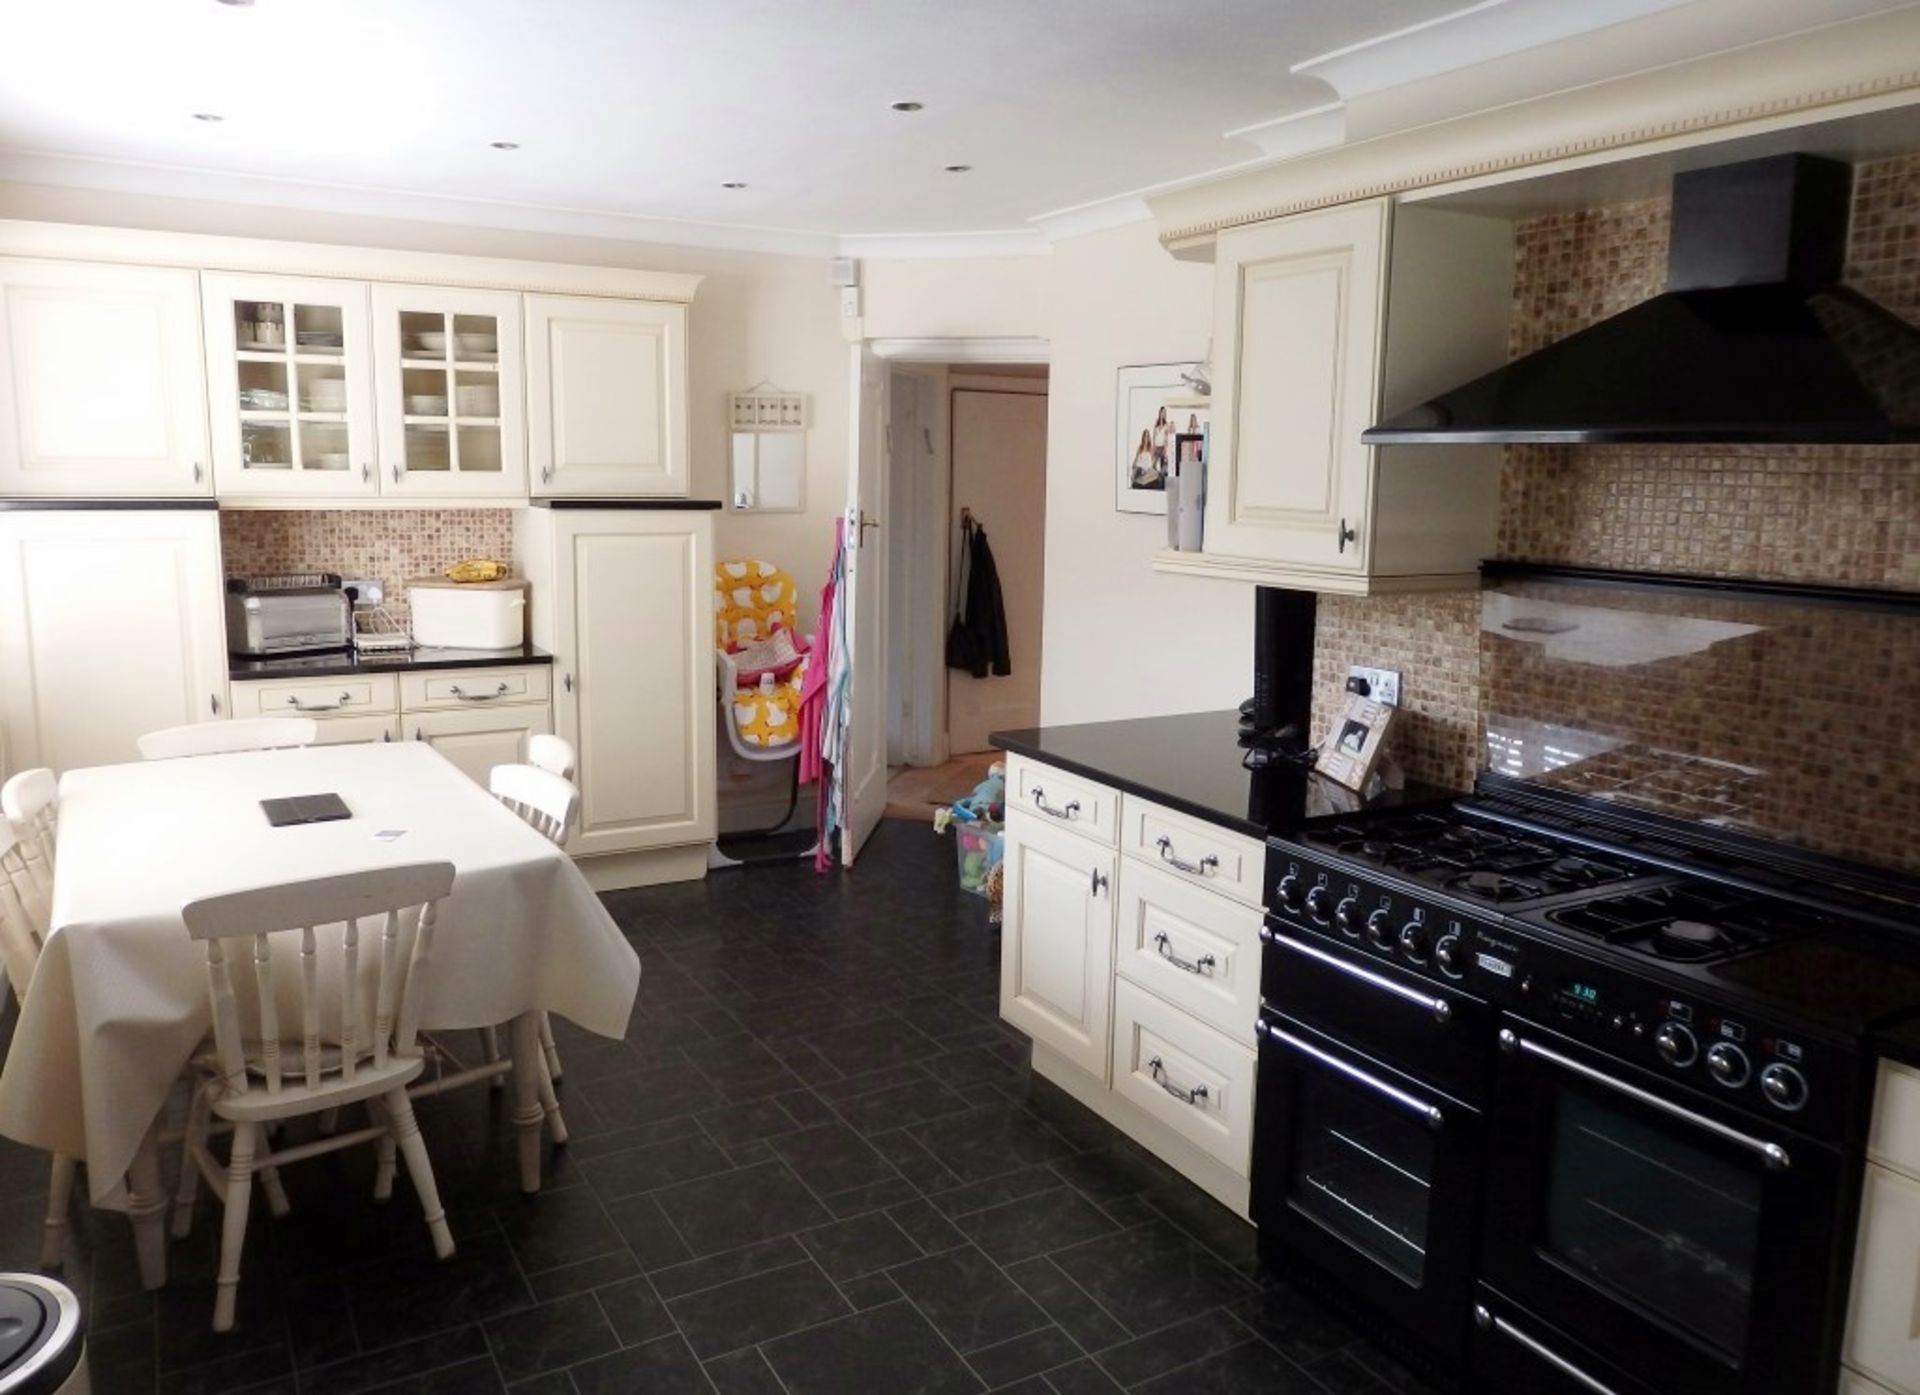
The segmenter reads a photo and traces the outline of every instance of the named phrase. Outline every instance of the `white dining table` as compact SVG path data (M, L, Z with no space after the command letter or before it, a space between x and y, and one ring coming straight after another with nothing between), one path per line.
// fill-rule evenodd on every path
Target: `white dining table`
M77 769L62 776L51 924L0 1079L0 1135L85 1161L94 1204L128 1211L135 1224L144 1278L151 1288L164 1279L164 1236L156 1141L168 1095L210 1028L205 952L187 937L181 908L197 899L256 886L407 863L448 860L457 870L452 892L441 911L422 1029L441 1032L511 1023L524 1187L537 1190L540 1107L535 1097L539 1012L558 1013L591 1032L618 1039L626 1030L641 974L638 957L570 858L427 745L411 742L310 747ZM347 819L275 828L260 807L263 799L330 792L351 812Z

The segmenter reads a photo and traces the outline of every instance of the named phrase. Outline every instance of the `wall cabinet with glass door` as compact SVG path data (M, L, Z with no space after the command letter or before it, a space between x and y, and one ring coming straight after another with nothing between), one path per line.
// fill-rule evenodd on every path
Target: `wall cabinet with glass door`
M516 293L376 284L371 292L381 488L385 495L466 498L527 495L523 402L520 298Z
M351 281L206 273L202 280L208 390L216 487L221 498L352 498L378 495L366 285Z

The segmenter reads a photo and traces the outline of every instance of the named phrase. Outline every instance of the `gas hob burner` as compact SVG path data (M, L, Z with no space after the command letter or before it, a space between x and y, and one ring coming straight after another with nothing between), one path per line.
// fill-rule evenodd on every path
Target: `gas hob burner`
M1479 899L1500 903L1535 899L1545 894L1540 884L1492 870L1482 869L1469 872L1448 882L1448 888Z
M1832 928L1834 921L1818 912L1755 898L1751 894L1717 887L1680 885L1599 897L1545 913L1545 922L1654 957L1683 962L1706 962L1725 958Z
M1654 928L1650 943L1653 950L1662 957L1685 960L1696 960L1731 953L1742 947L1723 926L1691 919L1676 919Z

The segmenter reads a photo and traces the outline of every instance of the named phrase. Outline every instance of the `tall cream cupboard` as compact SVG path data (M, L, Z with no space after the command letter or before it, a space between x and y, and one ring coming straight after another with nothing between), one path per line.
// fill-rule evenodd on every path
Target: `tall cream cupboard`
M516 518L516 562L532 587L531 637L553 655L554 727L578 749L582 812L569 847L599 887L700 876L716 829L715 694L712 649L712 511L704 507L605 507L596 503L585 507L534 507Z
M227 686L217 514L207 509L0 509L0 731L5 740L4 762L11 771L45 764L57 770L138 759L136 738L149 730L222 716Z

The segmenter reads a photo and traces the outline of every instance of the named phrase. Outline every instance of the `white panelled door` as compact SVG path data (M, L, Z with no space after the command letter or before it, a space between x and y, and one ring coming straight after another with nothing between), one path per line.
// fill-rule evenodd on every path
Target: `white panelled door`
M886 509L888 402L888 366L862 343L852 350L853 437L850 449L846 524L846 635L851 672L848 739L841 770L834 772L846 791L841 850L842 861L851 865L883 816L887 790L887 546L877 533Z

